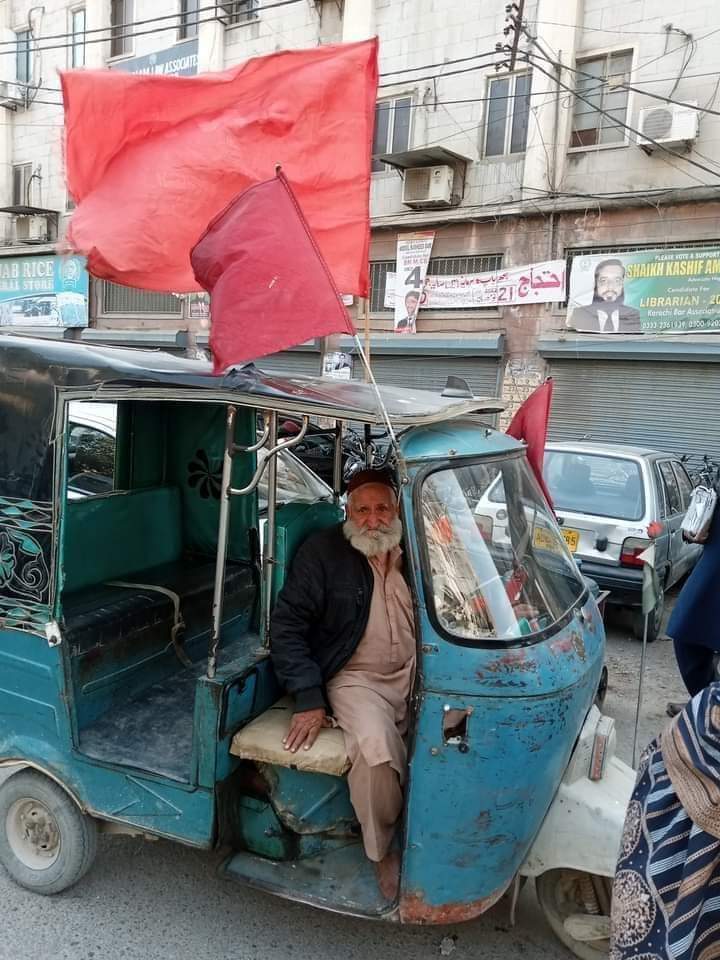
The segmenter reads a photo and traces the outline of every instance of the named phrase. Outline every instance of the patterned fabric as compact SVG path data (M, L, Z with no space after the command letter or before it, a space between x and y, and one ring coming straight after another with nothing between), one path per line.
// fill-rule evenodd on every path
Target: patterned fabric
M705 831L695 823L679 799L678 792L669 775L662 749L663 737L650 744L641 759L636 786L627 812L619 859L613 888L610 960L715 960L720 957L720 839ZM703 774L720 782L720 752L711 744L720 734L720 730L707 730L703 724L718 717L713 705L720 700L720 684L715 684L691 703L671 732L685 741L687 754L703 767Z

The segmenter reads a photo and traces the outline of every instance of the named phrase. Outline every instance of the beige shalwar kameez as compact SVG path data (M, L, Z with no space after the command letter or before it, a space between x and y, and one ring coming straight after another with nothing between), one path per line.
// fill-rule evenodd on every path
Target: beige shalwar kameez
M334 717L344 733L347 752L352 764L348 777L351 800L361 826L365 850L369 860L381 861L388 852L403 805L403 786L406 774L406 747L404 739L408 724L408 700L414 676L416 650L411 595L401 571L402 551L397 546L389 554L369 559L374 581L368 622L365 632L349 663L328 683L327 692Z

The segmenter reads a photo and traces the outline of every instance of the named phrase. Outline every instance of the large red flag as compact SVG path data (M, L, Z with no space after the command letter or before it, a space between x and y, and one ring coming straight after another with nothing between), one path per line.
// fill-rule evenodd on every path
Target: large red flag
M353 335L355 331L337 288L287 181L279 171L275 179L250 187L213 221L192 251L191 260L197 281L211 293L211 323L210 344L214 360L214 373L221 373L230 365L273 353L311 338L342 332Z
M526 442L528 461L548 502L552 508L553 503L543 477L543 467L553 389L553 381L549 378L528 397L516 412L506 432L510 436Z
M340 291L367 296L368 278L370 161L377 82L377 40L356 43L274 53L224 72L187 77L133 75L119 70L78 70L61 73L66 125L65 156L68 189L77 204L67 234L71 248L88 256L89 270L96 276L147 289L182 292L197 290L188 253L210 220L243 190L270 177L279 162L291 183Z

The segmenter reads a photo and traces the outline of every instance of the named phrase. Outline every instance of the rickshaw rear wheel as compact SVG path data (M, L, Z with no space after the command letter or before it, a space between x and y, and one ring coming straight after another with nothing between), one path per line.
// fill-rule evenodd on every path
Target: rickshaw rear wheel
M609 912L611 899L612 879L569 869L549 870L535 879L538 899L548 922L558 939L581 960L607 960L609 949L608 938L581 940L575 938L568 928L573 923L565 924L572 918L589 918L590 925L595 916L599 928L609 928Z
M40 894L51 895L66 889L76 883L87 871L95 858L97 846L97 827L95 821L83 813L69 795L53 781L36 771L25 770L10 777L0 788L0 861L14 881L21 886Z

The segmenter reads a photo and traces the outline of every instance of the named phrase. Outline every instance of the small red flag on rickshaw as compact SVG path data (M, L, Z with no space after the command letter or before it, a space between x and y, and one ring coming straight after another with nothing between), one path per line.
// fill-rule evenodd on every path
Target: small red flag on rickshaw
M89 271L96 276L126 285L160 291L188 292L198 289L189 260L189 251L209 222L246 188L269 178L279 162L291 183L340 291L367 297L368 279L370 165L377 86L377 40L279 52L250 60L228 71L191 76L136 75L117 70L75 70L61 73L65 120L65 161L68 190L77 205L66 235L70 248L87 256Z
M249 188L212 221L192 251L191 260L197 282L211 294L210 315L211 322L210 341L215 374L223 373L228 366L264 356L311 339L335 333L355 334L346 308L294 195L282 172L278 171L275 178Z
M551 508L553 503L543 477L544 455L549 422L553 387L553 380L549 378L527 398L517 411L507 429L506 433L516 439L524 441L527 445L527 459Z

